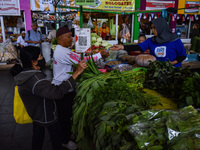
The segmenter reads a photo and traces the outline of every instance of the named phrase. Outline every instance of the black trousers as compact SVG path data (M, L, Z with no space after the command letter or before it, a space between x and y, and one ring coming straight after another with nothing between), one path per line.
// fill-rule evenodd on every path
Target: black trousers
M33 124L33 128L32 145L32 150L42 150L44 140L45 136L45 128L47 128L50 135L51 142L52 144L53 150L61 150L62 148L62 143L59 135L59 131L58 122L57 122L52 125L45 127L42 126L38 124L34 123Z
M56 100L57 109L58 113L58 120L60 132L61 138L62 143L63 143L67 144L71 137L72 131L71 133L71 128L72 124L71 126L72 109L74 101L74 98L76 94L75 92L71 92L67 94L61 99L60 100Z

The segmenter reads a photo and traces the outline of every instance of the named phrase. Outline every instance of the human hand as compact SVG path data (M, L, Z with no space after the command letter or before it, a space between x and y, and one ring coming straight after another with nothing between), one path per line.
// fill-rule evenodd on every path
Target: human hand
M109 56L109 52L106 52L106 50L101 50L100 53L102 57L103 58L107 58Z
M41 44L43 42L41 40L37 42Z
M111 48L110 46L110 50L123 50L124 48L124 46L122 45L113 45Z
M72 76L74 79L75 81L79 75L88 67L85 61L83 60L79 62L78 65L78 66L76 70Z

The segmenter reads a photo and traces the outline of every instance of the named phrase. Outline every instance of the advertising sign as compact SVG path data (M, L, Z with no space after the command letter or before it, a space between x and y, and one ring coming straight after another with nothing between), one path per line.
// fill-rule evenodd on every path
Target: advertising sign
M95 5L91 6L85 6L82 8L97 9L103 10L116 11L131 11L135 10L135 0L96 0L96 1Z
M187 8L189 9L185 9L185 13L198 13L199 11L199 2L190 1L186 1L185 4L185 8ZM194 8L189 8L189 7L193 7Z
M19 0L0 0L0 15L5 16L18 16L22 15L20 13L20 5Z
M96 0L75 0L75 5L95 5Z
M146 10L160 10L165 9L171 7L175 7L175 1L167 1L153 0L147 0L146 3Z
M91 29L89 28L75 28L75 48L77 53L90 53L91 51Z

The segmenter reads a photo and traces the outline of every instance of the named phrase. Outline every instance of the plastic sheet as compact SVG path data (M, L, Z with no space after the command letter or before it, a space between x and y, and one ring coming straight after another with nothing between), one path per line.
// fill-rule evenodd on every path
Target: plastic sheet
M200 116L198 113L198 111L191 106L188 106L178 111L168 110L150 110L144 111L137 113L131 114L127 116L127 119L131 121L132 119L133 124L128 126L128 131L134 138L138 145L139 149L153 149L160 150L164 149L173 150L191 150L200 149Z

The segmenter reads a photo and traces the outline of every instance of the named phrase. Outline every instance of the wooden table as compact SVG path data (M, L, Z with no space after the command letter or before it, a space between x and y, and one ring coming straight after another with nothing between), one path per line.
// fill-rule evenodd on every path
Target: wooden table
M200 69L200 61L184 61L186 62L182 62L182 66L183 68L188 67L191 69Z

